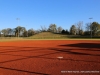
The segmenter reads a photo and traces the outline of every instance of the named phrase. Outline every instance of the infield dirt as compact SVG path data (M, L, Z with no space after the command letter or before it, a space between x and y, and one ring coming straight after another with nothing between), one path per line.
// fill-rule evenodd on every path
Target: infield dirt
M86 71L87 73L87 75L99 75L100 73L100 39L99 41L97 40L94 41L90 40L24 40L22 41L0 42L0 75L78 75L86 75ZM63 57L62 59L56 58L58 57ZM77 71L77 73L74 72ZM84 71L83 73L81 72ZM87 72L88 70L89 72ZM71 72L68 72L69 71Z

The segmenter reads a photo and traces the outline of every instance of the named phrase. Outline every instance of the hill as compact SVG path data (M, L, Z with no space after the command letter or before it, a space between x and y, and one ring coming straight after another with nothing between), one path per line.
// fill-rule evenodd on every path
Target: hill
M65 35L61 34L56 34L49 32L43 32L36 34L30 37L27 38L32 39L91 39L91 37L90 36L86 36L76 35L67 35L63 34ZM99 39L100 37L92 37L92 39Z
M35 39L62 39L67 38L67 35L57 34L56 34L49 32L43 32L36 34L28 38Z

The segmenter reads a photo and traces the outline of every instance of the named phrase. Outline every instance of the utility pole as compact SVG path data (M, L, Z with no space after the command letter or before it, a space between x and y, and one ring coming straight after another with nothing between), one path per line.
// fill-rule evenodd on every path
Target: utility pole
M19 22L20 18L16 18L16 19L18 23L18 39L19 37Z
M90 25L91 35L91 39L92 37L92 26L91 19L92 19L94 18L89 18L90 20Z

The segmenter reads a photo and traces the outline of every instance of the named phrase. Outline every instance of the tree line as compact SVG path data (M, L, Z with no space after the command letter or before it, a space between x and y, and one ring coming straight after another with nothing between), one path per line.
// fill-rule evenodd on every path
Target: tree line
M24 37L31 36L35 34L35 31L32 29L26 30L26 28L24 27L19 26L17 27L12 29L10 28L2 29L0 32L0 36L3 37L1 36L6 37Z
M57 26L56 24L50 24L48 28L41 26L41 29L37 30L32 29L26 30L26 28L24 27L19 26L15 28L10 28L2 29L0 32L0 36L3 37L27 37L32 36L41 32L50 32L58 34L74 35L80 35L85 36L83 35L87 36L85 35L90 36L92 34L94 36L100 36L100 24L98 22L86 23L85 27L85 31L83 28L83 23L84 22L80 21L74 25L73 24L70 28L70 30L67 30L66 28L66 30L61 27L62 26L58 27Z
M76 25L72 25L70 29L70 34L75 35L85 35L90 36L88 35L96 36L100 36L100 24L98 22L86 23L85 28L85 30L83 30L83 23L82 22L78 22Z

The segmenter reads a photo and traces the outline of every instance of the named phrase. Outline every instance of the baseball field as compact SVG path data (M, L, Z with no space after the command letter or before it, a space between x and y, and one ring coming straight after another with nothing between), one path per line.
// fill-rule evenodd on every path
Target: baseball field
M76 74L83 75L95 75L93 74L99 75L100 73L100 40L19 40L15 41L14 40L10 41L6 41L0 42L0 75L78 75Z

